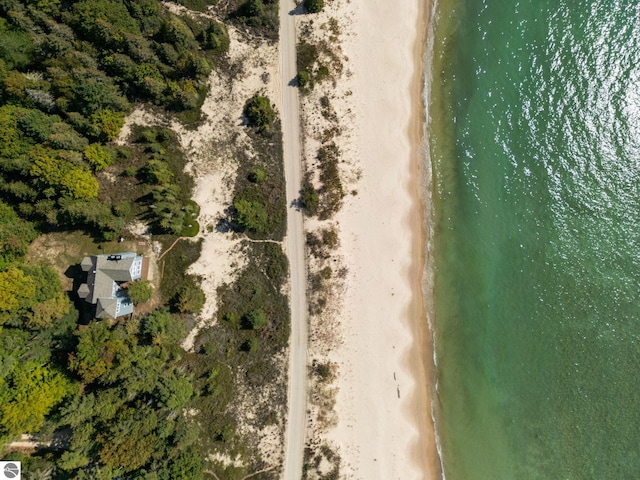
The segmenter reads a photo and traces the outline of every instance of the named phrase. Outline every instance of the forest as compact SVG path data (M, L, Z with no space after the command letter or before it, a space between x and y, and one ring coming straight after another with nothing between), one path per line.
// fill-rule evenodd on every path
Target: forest
M280 353L286 345L288 334L286 298L280 294L288 266L280 249L256 245L250 264L255 268L222 291L224 341L221 345L210 330L201 336L193 353L179 347L205 300L197 278L184 273L199 254L199 242L181 242L165 257L158 301L153 309L122 321L111 322L89 319L72 292L65 290L52 263L34 259L29 250L42 235L67 232L99 248L116 244L128 222L142 221L165 248L179 238L198 234L198 205L191 200L193 180L184 170L186 160L170 128L135 128L128 144L114 143L134 105L145 104L173 116L186 125L197 123L211 69L222 68L230 40L225 23L231 22L262 38L277 39L277 1L229 2L221 22L206 17L174 14L157 0L0 0L0 444L5 446L27 434L47 447L31 452L0 449L3 459L21 460L26 478L83 479L208 479L215 470L224 478L239 478L263 466L259 458L228 473L207 461L207 455L218 450L252 456L238 433L228 405L234 400L234 377L240 372L256 385L271 381L275 372L266 357ZM268 194L275 206L266 205L269 225L257 228L248 214L236 216L235 227L257 237L282 236L284 206L279 177L254 166L236 202L241 213L243 205L252 208ZM207 2L183 2L189 9L206 10ZM189 412L208 412L195 422ZM251 301L244 302L245 289L254 293ZM262 131L251 135L260 143Z

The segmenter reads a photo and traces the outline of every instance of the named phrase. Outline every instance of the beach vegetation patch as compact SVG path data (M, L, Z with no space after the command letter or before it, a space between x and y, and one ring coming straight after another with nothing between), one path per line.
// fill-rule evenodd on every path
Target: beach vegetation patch
M188 372L201 378L196 384L196 389L206 389L212 392L206 403L199 402L198 412L194 419L213 435L201 437L204 446L210 445L246 459L249 466L254 462L255 452L240 435L237 424L233 419L245 405L239 400L249 398L255 415L249 421L252 427L258 430L272 424L283 428L281 406L286 404L286 376L282 375L286 364L284 352L289 340L289 312L288 299L282 293L287 271L287 260L280 244L273 242L246 242L248 263L242 268L234 282L221 286L218 291L219 307L217 313L218 322L202 330L195 340L195 353L190 355ZM248 475L246 467L233 468L215 462L211 468L219 478L243 478ZM212 387L207 386L206 379L210 376L214 378ZM264 391L267 387L272 393L265 399ZM219 397L219 404L213 404Z

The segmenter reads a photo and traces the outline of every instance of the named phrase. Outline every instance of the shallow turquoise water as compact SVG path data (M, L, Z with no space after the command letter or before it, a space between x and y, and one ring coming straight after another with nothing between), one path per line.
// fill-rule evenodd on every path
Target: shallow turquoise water
M640 166L640 6L632 0L442 0L438 6L429 112L431 158L434 172L436 353L438 362L438 425L447 480L592 479L640 479Z

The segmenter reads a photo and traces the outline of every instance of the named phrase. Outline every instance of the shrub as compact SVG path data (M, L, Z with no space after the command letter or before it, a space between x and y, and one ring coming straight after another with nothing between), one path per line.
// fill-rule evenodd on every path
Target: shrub
M258 350L260 345L260 343L258 339L254 337L251 337L251 338L245 341L241 346L241 350L245 352L254 352Z
M319 201L319 197L318 193L311 183L310 179L307 176L303 181L302 187L300 193L300 201L302 206L306 212L309 216L313 216L317 215L318 211Z
M263 96L255 95L246 104L244 108L244 114L247 118L249 122L249 125L256 127L259 132L267 131L275 119L275 113L268 98Z
M297 76L297 83L299 87L304 88L308 85L311 79L309 72L305 71L300 71Z

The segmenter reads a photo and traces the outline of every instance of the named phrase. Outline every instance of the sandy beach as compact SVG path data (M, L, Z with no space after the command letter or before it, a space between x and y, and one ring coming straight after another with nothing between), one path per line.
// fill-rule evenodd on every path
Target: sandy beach
M322 432L313 432L337 448L341 457L341 478L366 479L380 478L405 480L441 478L431 414L432 344L424 307L423 278L425 236L423 182L428 174L423 167L422 143L424 130L423 85L423 60L427 20L430 6L424 1L373 0L366 2L329 2L324 15L349 19L346 35L342 36L342 51L347 60L348 74L337 83L350 94L335 103L338 115L349 119L346 126L349 133L338 141L341 151L350 155L345 171L359 171L358 178L347 185L353 192L345 198L344 206L334 219L339 226L341 244L336 256L346 269L334 328L338 330L338 343L322 352L323 356L337 363L338 374L334 384L338 390L335 400L336 425Z

